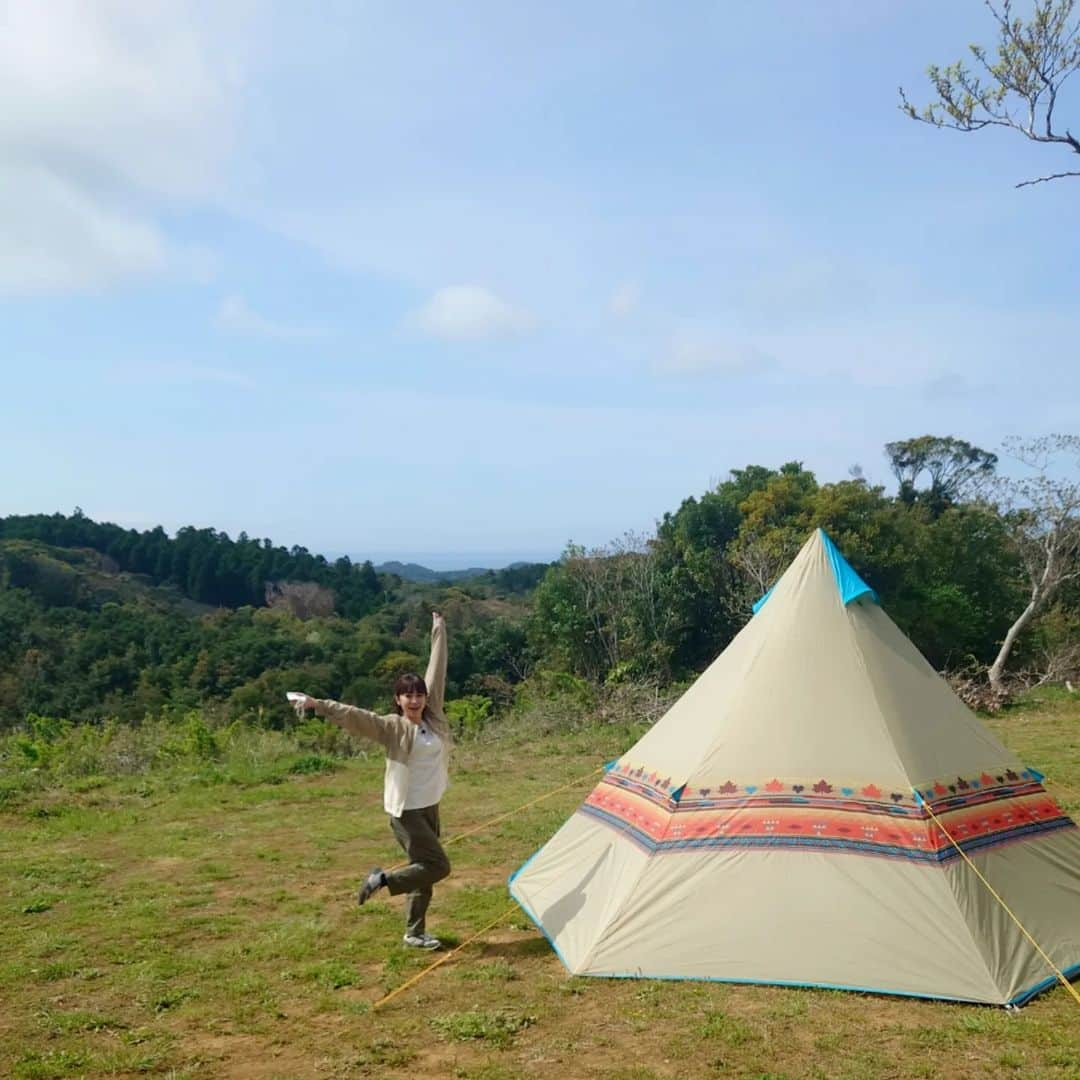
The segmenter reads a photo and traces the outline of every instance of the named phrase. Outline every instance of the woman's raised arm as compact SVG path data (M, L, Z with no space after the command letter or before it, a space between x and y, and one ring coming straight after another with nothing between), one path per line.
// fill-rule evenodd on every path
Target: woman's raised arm
M430 656L424 680L428 691L428 704L435 712L442 713L444 705L448 652L445 620L441 613L434 611L433 616Z

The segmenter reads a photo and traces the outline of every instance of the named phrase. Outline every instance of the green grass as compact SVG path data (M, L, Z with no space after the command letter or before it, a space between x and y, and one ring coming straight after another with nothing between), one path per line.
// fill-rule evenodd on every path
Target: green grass
M100 745L84 733L74 738L71 762L50 742L34 753L50 763L34 773L0 758L0 936L0 1075L17 1078L186 1077L446 1076L489 1080L526 1076L640 1080L691 1075L778 1078L1080 1077L1080 1010L1061 988L1046 993L1017 1015L989 1008L801 989L569 977L533 926L515 909L479 940L378 1010L372 1004L425 969L436 957L403 947L401 901L380 895L361 910L355 906L355 884L372 864L392 865L400 856L381 810L382 764L376 755L339 757L309 732L307 745L284 734L216 733L213 761L196 760L208 743L193 736L170 759L119 730ZM540 734L521 725L461 743L442 817L448 837L513 809L609 760L634 741L641 729L613 724ZM436 892L429 928L450 943L463 942L511 907L504 880L579 804L594 781L590 779L449 848L455 872ZM1046 773L1052 792L1080 814L1080 701L1062 693L1044 693L986 722L1026 761ZM140 775L106 768L108 755L147 764ZM149 734L167 748L177 741L160 730Z
M430 1021L433 1028L447 1038L460 1041L481 1040L495 1047L504 1048L509 1046L513 1036L536 1022L536 1017L509 1010L481 1010L475 1007L469 1011L433 1016Z

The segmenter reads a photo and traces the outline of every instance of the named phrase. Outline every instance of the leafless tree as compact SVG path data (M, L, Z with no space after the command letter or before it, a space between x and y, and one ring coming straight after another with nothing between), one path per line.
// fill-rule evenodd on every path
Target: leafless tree
M335 605L335 593L329 589L312 582L279 581L266 581L265 598L268 607L287 610L301 620L316 617L327 617L333 613Z
M1080 576L1080 436L1058 434L1026 442L1011 440L1006 443L1006 451L1028 471L1019 479L997 478L997 498L1010 530L1010 535L1026 570L1030 585L1029 602L1007 632L997 656L987 672L994 691L1002 690L1005 667L1016 640L1065 583Z
M803 541L789 530L776 529L771 531L767 537L751 532L740 535L731 547L730 557L733 564L749 585L745 599L754 602L774 584L798 552Z
M930 65L927 73L939 100L917 110L900 87L901 109L912 119L939 127L969 132L992 126L1013 129L1034 142L1056 144L1080 155L1080 140L1067 128L1061 128L1055 114L1063 84L1080 66L1080 20L1072 18L1075 0L1036 0L1029 21L1015 16L1011 0L1002 0L1000 6L985 0L997 26L996 62L982 45L968 46L978 66L972 71L961 60L944 67ZM1017 188L1066 177L1080 176L1080 169L1050 174L1016 184Z

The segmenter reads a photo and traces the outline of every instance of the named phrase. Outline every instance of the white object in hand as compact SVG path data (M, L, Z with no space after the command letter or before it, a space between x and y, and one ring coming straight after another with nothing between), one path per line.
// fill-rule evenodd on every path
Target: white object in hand
M287 692L286 696L293 708L299 720L303 720L305 715L305 706L309 696L300 692Z

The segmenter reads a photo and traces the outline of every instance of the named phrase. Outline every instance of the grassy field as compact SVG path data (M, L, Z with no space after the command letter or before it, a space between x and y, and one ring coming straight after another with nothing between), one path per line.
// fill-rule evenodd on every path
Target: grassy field
M381 810L381 761L378 755L342 758L266 734L225 742L192 724L182 745L122 775L105 775L101 747L83 749L82 765L66 769L50 753L77 755L72 733L5 742L0 771L0 1075L20 1078L130 1076L274 1078L347 1076L505 1078L522 1076L635 1080L684 1076L875 1078L1000 1076L1080 1078L1080 1007L1059 987L1014 1015L998 1009L827 991L568 977L546 942L515 908L491 931L381 1009L371 1005L434 959L401 946L401 901L377 898L360 910L354 900L358 878L372 863L393 864L399 855ZM608 725L537 737L518 727L458 747L452 788L444 803L444 827L451 836L584 775L634 742L638 729ZM451 943L462 942L510 907L505 878L564 821L595 781L584 778L572 788L450 848L455 873L436 893L428 927ZM1051 788L1077 816L1080 806L1080 701L1046 695L988 723L1026 762L1046 772ZM114 759L132 762L138 748L112 747Z

